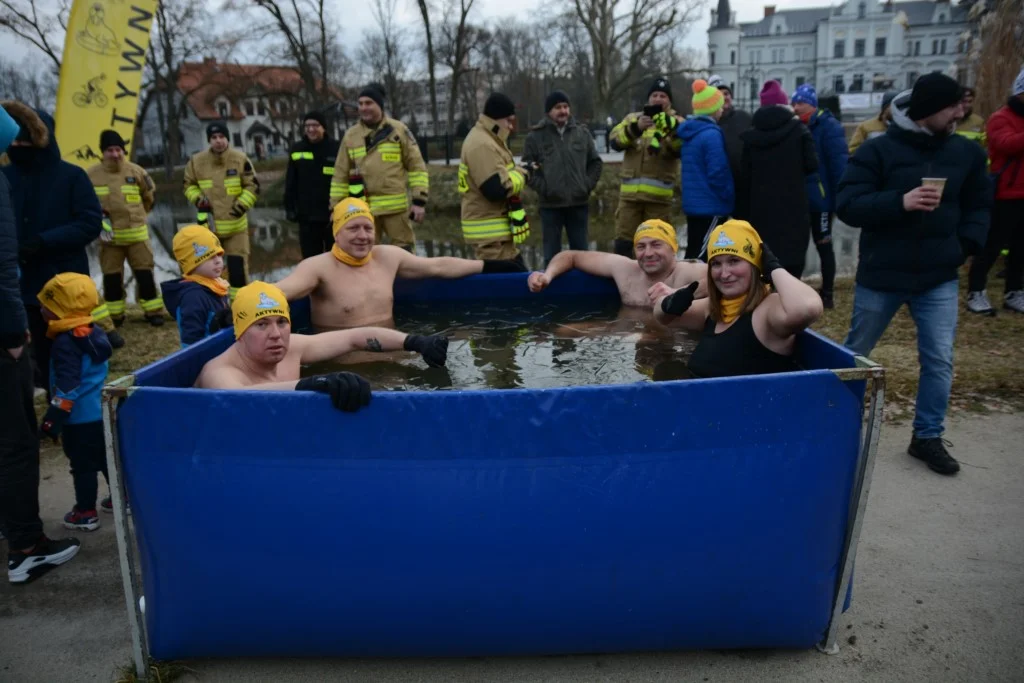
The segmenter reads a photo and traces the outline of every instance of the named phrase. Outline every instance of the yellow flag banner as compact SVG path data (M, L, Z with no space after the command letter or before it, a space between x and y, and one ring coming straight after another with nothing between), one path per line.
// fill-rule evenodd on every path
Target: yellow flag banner
M69 18L58 87L56 113L56 137L65 160L85 168L100 161L99 137L102 130L113 129L125 140L128 153L134 132L138 105L138 95L148 48L153 15L158 0L75 0Z

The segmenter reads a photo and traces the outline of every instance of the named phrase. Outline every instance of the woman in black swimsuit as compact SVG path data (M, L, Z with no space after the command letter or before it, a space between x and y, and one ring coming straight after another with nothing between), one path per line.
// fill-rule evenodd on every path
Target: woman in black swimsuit
M800 369L792 359L796 334L808 327L823 314L822 300L815 290L787 272L764 244L752 226L744 221L731 220L715 229L708 240L708 298L694 301L695 284L672 292L666 287L656 285L649 291L657 320L666 324L704 332L688 363L691 371L696 377L715 377L784 372Z

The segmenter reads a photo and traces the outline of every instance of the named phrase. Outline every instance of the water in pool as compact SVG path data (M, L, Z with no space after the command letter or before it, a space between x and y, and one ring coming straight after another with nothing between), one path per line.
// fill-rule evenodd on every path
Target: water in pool
M418 354L354 352L341 360L311 365L303 369L304 376L344 369L360 373L377 390L407 390L541 388L630 383L690 378L685 364L697 341L684 331L666 329L654 322L649 310L625 308L603 302L575 303L570 307L552 304L516 307L512 306L406 305L395 309L395 325L403 332L421 334L445 333L450 339L446 368L429 368Z

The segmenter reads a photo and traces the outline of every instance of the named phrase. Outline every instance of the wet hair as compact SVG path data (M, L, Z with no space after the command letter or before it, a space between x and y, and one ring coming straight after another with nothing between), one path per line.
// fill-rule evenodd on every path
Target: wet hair
M762 282L759 268L745 261L751 268L751 280L740 314L741 315L754 311L767 296L769 292ZM711 275L711 263L708 267L708 282L709 316L716 322L722 322L721 302L722 296Z

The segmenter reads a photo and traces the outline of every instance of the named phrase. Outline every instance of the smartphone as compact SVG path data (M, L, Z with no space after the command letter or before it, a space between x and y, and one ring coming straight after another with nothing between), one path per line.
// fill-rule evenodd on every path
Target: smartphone
M643 113L644 115L652 118L663 111L663 108L659 105L645 105L643 109Z

